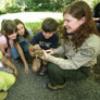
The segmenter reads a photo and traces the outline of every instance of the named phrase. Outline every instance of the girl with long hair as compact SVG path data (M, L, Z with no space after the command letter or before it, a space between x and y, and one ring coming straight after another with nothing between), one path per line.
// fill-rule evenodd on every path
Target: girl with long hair
M20 57L23 63L25 68L25 72L28 73L28 65L26 60L24 56L24 54L22 50L22 49L19 44L16 40L17 35L16 32L16 26L14 22L15 21L9 20L3 20L1 24L1 28L0 43L0 50L2 51L3 55L7 57L12 63L12 57L14 59L18 59L16 58Z

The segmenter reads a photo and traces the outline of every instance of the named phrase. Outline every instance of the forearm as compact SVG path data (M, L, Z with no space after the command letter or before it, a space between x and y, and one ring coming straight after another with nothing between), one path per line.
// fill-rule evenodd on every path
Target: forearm
M74 61L62 58L60 58L49 55L46 60L47 61L51 62L57 65L62 69L67 70L65 69L69 70L73 70L71 69L75 70L79 68L79 66L75 65L76 64L72 62Z
M16 47L17 49L22 61L23 61L24 65L27 63L27 62L24 55L23 51L19 44L17 42Z
M16 68L14 64L13 65L12 61L5 57L3 57L2 60L3 64L7 65L5 66L8 67L13 70L16 70Z
M53 50L53 54L59 54L60 55L64 53L64 50L62 46L58 47L58 48Z
M76 70L77 69L83 66L90 66L94 64L91 63L96 56L96 53L94 49L92 48L83 48L85 49L80 49L72 58L68 59L60 58L49 55L47 55L46 60L58 65L60 68L65 69L71 70L72 69Z

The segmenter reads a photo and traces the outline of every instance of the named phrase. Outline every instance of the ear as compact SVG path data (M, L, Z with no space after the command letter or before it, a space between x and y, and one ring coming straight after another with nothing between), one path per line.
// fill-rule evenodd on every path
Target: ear
M80 20L80 24L84 24L86 20L85 17L82 17Z

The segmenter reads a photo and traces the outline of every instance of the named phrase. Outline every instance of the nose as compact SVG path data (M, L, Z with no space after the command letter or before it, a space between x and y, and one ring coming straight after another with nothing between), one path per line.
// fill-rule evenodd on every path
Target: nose
M13 35L15 38L17 36L16 32L14 32Z
M66 26L67 24L68 23L64 21L64 24L62 25Z

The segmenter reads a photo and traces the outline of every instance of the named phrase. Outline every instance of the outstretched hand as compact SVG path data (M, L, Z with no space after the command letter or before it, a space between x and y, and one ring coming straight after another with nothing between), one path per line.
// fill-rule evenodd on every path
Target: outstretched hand
M28 64L26 63L24 64L25 68L25 73L28 74L29 72Z
M43 54L39 57L43 60L46 60L47 59L49 54L44 50L42 50Z
M49 49L45 51L47 52L47 53L51 55L54 53L53 50L54 49Z

